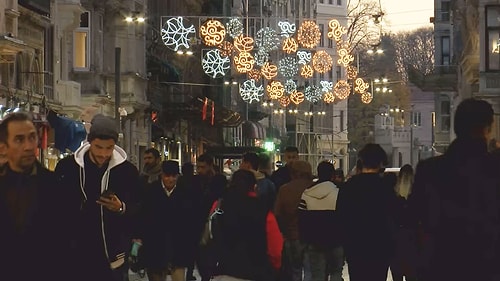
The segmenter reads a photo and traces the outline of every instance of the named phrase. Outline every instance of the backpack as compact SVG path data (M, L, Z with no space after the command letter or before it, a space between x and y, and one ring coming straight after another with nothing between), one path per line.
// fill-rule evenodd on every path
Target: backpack
M216 205L213 211L209 215L204 228L200 242L200 245L205 246L209 245L215 238L220 237L220 221L221 217L224 213L221 207L222 199L216 201Z

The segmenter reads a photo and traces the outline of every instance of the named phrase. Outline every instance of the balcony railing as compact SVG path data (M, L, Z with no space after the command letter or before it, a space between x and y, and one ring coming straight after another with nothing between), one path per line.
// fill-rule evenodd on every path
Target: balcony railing
M456 90L458 77L457 72L458 69L456 65L443 65L439 66L435 66L431 73L425 75L418 71L412 68L408 69L408 76L410 81L417 86L422 89L433 91L434 90Z
M51 72L45 72L44 75L44 94L47 99L47 100L52 101L55 99L53 84L53 73Z

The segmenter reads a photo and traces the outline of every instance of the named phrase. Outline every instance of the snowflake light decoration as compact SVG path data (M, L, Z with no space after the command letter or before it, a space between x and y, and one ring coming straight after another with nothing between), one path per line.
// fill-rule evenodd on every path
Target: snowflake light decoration
M227 41L223 41L218 47L221 55L227 57L232 55L234 51L234 47L232 43Z
M255 60L255 64L259 66L263 66L269 59L269 53L261 49L259 49L255 54L254 56Z
M354 61L354 56L350 54L347 48L346 48L343 47L338 49L338 54L339 58L337 62L339 64L343 65L344 67L348 67L349 64Z
M244 27L242 22L237 18L232 18L227 22L226 27L227 34L232 38L235 38L241 35L242 35Z
M293 37L289 37L284 40L282 48L284 52L288 54L295 53L298 49L298 43Z
M341 100L343 100L347 98L350 94L350 86L348 82L344 80L339 80L334 87L334 93L337 98Z
M161 31L161 35L163 43L169 48L175 51L180 50L178 48L182 46L187 49L191 46L189 44L190 40L189 38L190 34L195 34L196 31L194 25L187 27L184 24L182 17L178 17L174 18L171 18L164 23Z
M327 35L329 38L338 42L342 40L342 36L347 33L347 31L346 27L341 26L341 25L338 20L334 19L333 19L329 21L329 31Z
M244 101L250 103L250 104L255 101L255 102L259 102L261 97L263 96L264 92L263 86L261 85L257 87L254 80L247 80L241 84L239 88L240 95Z
M260 70L253 68L255 69L250 70L247 74L248 79L254 80L257 81L260 79L261 75Z
M278 24L281 30L281 35L285 37L289 37L295 33L296 31L296 27L295 23L291 23L286 21L279 21Z
M283 77L290 78L294 76L298 73L298 65L297 61L295 57L283 57L279 62L278 70Z
M361 101L366 104L372 103L371 102L373 99L373 95L369 92L364 92L361 96Z
M267 62L262 66L261 70L261 74L265 79L270 80L277 76L277 72L278 70L277 66Z
M234 38L234 47L240 52L250 52L254 47L254 40L252 37L241 35L237 36L239 37Z
M320 84L323 92L328 92L332 91L333 87L333 82L327 81L320 81Z
M331 56L325 51L322 50L315 53L312 59L314 70L315 70L319 73L324 73L329 72L332 68L333 64L333 60Z
M256 45L258 48L268 52L278 49L280 42L277 32L273 29L269 27L264 27L257 32L255 40Z
M323 97L323 101L328 104L331 103L335 102L335 95L331 92L326 92Z
M204 44L208 46L219 46L224 40L226 34L226 30L224 25L220 21L216 20L208 20L201 25L199 30L200 36Z
M349 65L347 68L347 79L352 80L356 79L356 78L358 74L357 68L353 66Z
M297 33L297 39L298 41L303 47L311 49L315 48L319 43L321 38L321 32L318 25L313 21L307 20L302 23Z
M206 52L202 61L202 67L205 73L213 78L221 77L225 75L227 70L229 70L230 66L230 58L221 56L219 49L213 49Z
M308 64L311 60L312 54L310 52L306 51L299 51L297 52L298 62L300 64L304 64L302 65Z
M309 78L313 77L313 72L314 74L313 68L309 65L306 65L302 66L300 75L304 78Z
M364 81L362 78L357 78L355 81L355 89L354 89L357 93L362 94L369 88L369 84L365 82Z
M284 86L286 95L291 93L297 89L297 86L294 80L288 79L290 80L286 80Z
M266 87L267 92L270 99L274 99L274 100L282 98L284 95L284 88L283 84L279 81L271 81Z
M250 53L246 52L241 52L236 56L234 58L234 63L236 67L236 70L241 73L246 73L253 69L254 63L254 59L252 55Z
M304 93L296 91L293 91L290 95L290 101L296 105L298 105L304 101L305 97Z
M283 96L283 97L279 99L279 102L281 106L286 107L291 103L289 102L291 102L289 97L287 96Z
M315 103L321 100L322 99L322 95L321 90L318 86L314 85L310 86L307 86L304 93L305 97L305 99L312 103Z

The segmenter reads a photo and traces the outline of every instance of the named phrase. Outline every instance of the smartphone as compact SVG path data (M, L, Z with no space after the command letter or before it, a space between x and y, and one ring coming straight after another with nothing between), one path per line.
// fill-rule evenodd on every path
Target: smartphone
M104 191L101 195L102 197L111 198L113 194L114 196L115 194L116 193L111 190L108 189Z

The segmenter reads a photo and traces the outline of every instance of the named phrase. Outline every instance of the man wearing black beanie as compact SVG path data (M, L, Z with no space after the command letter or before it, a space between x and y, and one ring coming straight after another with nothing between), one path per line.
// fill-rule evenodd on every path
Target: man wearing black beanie
M60 161L55 169L60 182L67 190L65 201L67 214L71 219L68 223L68 228L72 231L73 269L74 275L68 279L75 280L100 280L119 281L128 280L128 271L126 260L126 254L130 247L133 210L138 199L138 191L140 186L138 172L135 166L127 160L127 153L117 145L118 134L114 120L99 114L92 119L92 124L86 142L71 156Z

